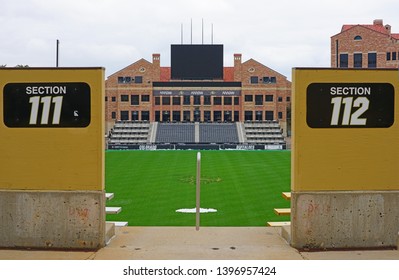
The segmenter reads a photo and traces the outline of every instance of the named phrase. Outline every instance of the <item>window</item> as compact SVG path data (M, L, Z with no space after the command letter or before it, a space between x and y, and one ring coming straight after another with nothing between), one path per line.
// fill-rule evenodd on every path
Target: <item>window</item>
M116 119L116 112L112 112L111 114L111 118L114 119Z
M149 102L150 100L150 96L148 95L142 95L141 97L141 101L144 102Z
M272 76L273 77L263 77L262 80L264 84L276 83L276 77Z
M129 96L127 95L121 95L121 101L124 102L128 102L129 100Z
M253 95L245 95L245 100L244 98L245 102L252 102L253 100Z
M194 114L194 122L200 122L201 118L201 113L198 107L196 109L195 107Z
M255 105L262 105L263 103L263 95L255 95Z
M283 117L283 112L278 112L278 119L282 119Z
M391 52L387 52L386 55L386 60L389 61L391 60Z
M131 95L131 105L139 105L139 95Z
M211 96L207 95L205 96L204 97L204 105L211 105Z
M194 105L200 105L201 103L201 96L196 96L198 95L194 96Z
M343 68L348 68L348 54L340 54L339 59L340 57L340 66L338 67Z
M252 121L253 119L253 112L251 111L245 111L244 114L245 121Z
M108 97L106 95L105 100L106 103L108 101Z
M155 97L155 105L160 105L160 97Z
M253 84L258 84L259 80L260 79L256 76L251 76L250 79L250 83Z
M377 63L376 59L377 61L377 58L376 53L368 53L368 68L376 68Z
M392 60L396 60L397 56L396 57L397 53L396 52L392 52Z
M181 100L180 96L173 96L172 99L172 104L175 105L179 105L181 104Z
M234 105L239 105L239 99L240 101L239 97L234 97Z
M354 40L357 41L362 40L362 37L359 35L358 35L354 37Z
M232 105L232 97L224 97L224 105Z
M273 95L266 95L265 97L265 101L268 102L273 102Z
M168 111L163 111L162 114L162 122L169 122L170 120L170 112Z
M134 80L136 84L139 83L143 83L143 77L141 76L135 76Z
M208 122L211 121L211 111L204 111L204 122Z
M183 105L190 105L191 104L190 101L190 96L189 95L185 95L183 98Z
M238 122L239 120L239 111L234 111L234 121Z
M141 120L144 121L149 121L150 119L150 112L148 111L142 111L141 114Z
M212 104L217 105L221 105L222 101L221 102L221 97L214 97L214 103Z
M163 96L162 99L162 105L170 105L170 97L168 96Z
M262 113L262 111L256 111L255 114L255 120L258 121L262 121L262 116L263 118Z
M121 114L121 118L119 119L124 120L129 120L129 111L121 111L120 114Z
M265 114L266 114L265 117L266 120L274 120L274 112L272 111L266 111Z
M227 122L231 122L232 120L232 112L230 111L224 111L224 121Z
M111 98L112 102L116 102L116 97L115 96L111 96L113 97Z
M155 111L155 120L156 122L160 122L160 111Z
M139 112L137 111L132 111L131 114L131 120L134 121L138 121L139 119Z
M131 77L118 77L118 83L121 84L126 84L131 83L132 79Z
M183 111L183 121L190 122L191 118L190 120L190 111Z
M217 122L221 122L221 111L214 111L214 121Z
M282 102L283 101L283 97L279 96L278 98L278 102Z
M172 114L172 120L176 122L180 122L181 120L181 112L179 111L173 111Z
M354 68L362 68L362 53L354 53Z
M289 96L287 97L286 98L286 102L290 102L290 96Z

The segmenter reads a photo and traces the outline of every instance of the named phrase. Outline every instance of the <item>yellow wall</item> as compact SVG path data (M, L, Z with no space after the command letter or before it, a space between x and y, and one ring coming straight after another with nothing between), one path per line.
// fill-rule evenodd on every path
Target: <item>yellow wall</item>
M318 104L307 104L307 89L310 84L319 83L383 83L392 84L395 94L399 91L399 77L398 70L372 70L314 69L298 68L293 70L292 127L292 155L291 190L296 191L381 190L399 190L399 124L396 119L399 112L399 98L395 96L394 101L394 123L388 127L376 127L372 128L356 126L321 128L311 128L307 122L307 106L318 106Z
M104 190L104 68L42 68L14 69L6 68L0 70L0 125L0 189L9 190ZM90 109L91 113L89 126L84 127L8 127L4 120L4 87L11 83L70 83L79 82L87 83L90 87Z

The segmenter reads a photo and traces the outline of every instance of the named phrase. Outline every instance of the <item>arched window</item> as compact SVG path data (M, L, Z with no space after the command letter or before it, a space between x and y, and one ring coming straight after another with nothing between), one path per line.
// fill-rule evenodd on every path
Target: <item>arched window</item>
M358 35L354 37L354 40L362 40L362 37L359 35Z

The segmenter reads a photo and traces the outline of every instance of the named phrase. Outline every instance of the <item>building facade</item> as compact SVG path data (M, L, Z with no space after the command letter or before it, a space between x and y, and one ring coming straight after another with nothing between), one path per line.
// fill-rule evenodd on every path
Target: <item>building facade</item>
M338 68L399 68L399 33L391 33L391 25L383 25L383 20L374 20L372 24L343 25L340 33L337 34L331 37L331 67Z
M286 128L287 121L290 117L291 89L291 82L283 75L252 59L243 62L241 54L234 54L234 67L223 67L223 79L216 79L180 80L171 78L172 67L160 67L160 54L152 54L152 62L141 59L109 76L105 81L106 101L106 116L107 128L111 127L115 121L121 120L132 121L165 122L233 122L279 120L282 127Z

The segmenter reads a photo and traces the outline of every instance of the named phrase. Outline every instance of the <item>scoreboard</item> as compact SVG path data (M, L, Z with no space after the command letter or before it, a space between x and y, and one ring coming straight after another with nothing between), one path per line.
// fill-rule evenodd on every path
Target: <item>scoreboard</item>
M0 189L49 190L103 190L104 186L104 72L104 68L1 68L0 73L0 152L1 156L0 165L1 172L0 181Z
M399 90L398 69L343 69L321 68L294 68L293 72L292 127L293 132L292 143L292 160L291 187L293 191L302 191L395 190L399 190L399 176L396 175L399 164L399 150L397 146L399 139L399 128L398 123L395 119L398 112L399 101L394 94Z

